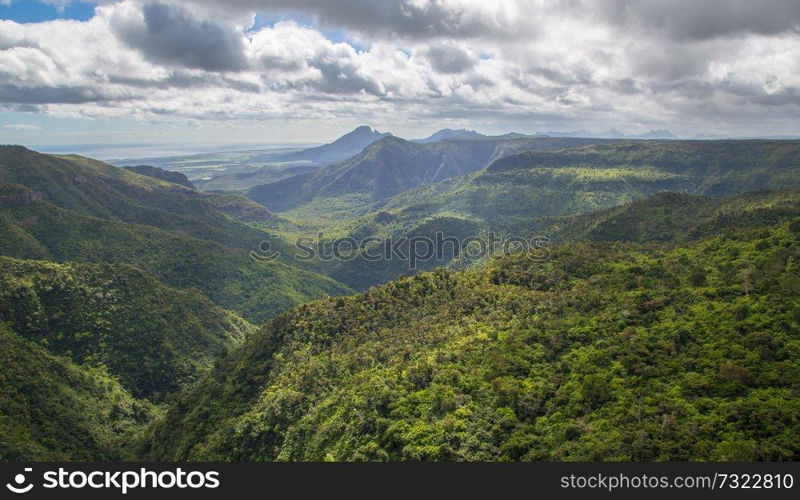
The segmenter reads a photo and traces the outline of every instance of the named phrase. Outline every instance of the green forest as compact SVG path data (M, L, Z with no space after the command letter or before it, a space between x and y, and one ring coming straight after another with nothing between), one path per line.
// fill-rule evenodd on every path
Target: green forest
M547 263L512 255L491 260L484 268L459 272L441 270L379 286L357 296L320 301L288 311L265 326L194 390L182 395L150 435L141 451L146 458L173 460L457 460L480 461L535 460L797 460L800 405L800 299L800 218L789 223L755 229L725 231L720 235L672 248L625 243L571 243L555 247Z
M41 154L16 145L0 148L0 460L319 461L800 461L800 141L639 141L503 137L414 142L384 135L355 156L324 166L304 167L295 175L220 176L210 191L199 190L184 175L145 165L126 169L80 156ZM315 233L359 239L443 235L466 239L489 231L526 238L544 237L548 243L539 253L500 252L473 260L451 253L413 270L403 261L296 259L295 238ZM279 255L274 259L252 258L266 240Z

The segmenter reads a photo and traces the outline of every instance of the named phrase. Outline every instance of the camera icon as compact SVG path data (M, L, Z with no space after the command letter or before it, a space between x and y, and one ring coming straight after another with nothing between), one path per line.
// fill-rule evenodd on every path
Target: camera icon
M277 259L281 256L281 252L273 249L272 245L269 241L265 240L260 242L258 247L259 251L251 251L250 256L253 260L261 262L271 262ZM270 234L267 236L271 239L280 237L276 234Z
M19 472L14 478L14 484L9 483L5 486L12 492L18 494L23 494L29 492L34 486L33 484L29 484L25 485L27 480L25 475ZM23 472L32 472L32 468L25 468Z

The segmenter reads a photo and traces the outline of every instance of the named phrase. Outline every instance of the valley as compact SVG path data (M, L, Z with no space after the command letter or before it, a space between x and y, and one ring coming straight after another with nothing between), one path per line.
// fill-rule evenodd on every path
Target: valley
M362 126L341 139L319 147L269 153L244 169L227 164L217 172L141 164L122 168L77 155L46 155L18 146L0 146L0 331L5 367L0 383L0 457L7 460L309 460L313 461L702 460L796 460L800 386L797 354L800 328L800 141L680 141L484 135L446 129L427 139L411 141ZM297 259L296 239L321 234L379 245L394 239L479 238L491 234L547 242L541 255L499 252L474 258L450 250L411 269L407 260L372 260L367 245L347 259ZM258 258L267 240L275 258ZM752 425L757 415L773 424Z

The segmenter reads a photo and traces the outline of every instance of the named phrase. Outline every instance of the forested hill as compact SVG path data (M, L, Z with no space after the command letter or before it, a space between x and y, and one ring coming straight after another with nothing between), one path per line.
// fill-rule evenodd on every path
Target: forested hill
M99 161L75 155L59 156L38 153L19 146L0 146L0 183L24 187L40 196L42 200L75 214L126 223L144 225L218 243L226 246L251 249L264 236L262 232L230 218L213 206L206 196L184 186L109 165Z
M1 146L0 155L0 366L0 460L130 460L130 445L175 394L197 382L221 355L239 345L256 327L228 308L259 322L297 304L325 295L346 293L349 289L333 280L292 266L289 262L256 262L248 253L269 236L261 228L242 221L262 223L275 219L266 209L238 195L206 195L173 183L142 175L82 157L43 155L21 147Z
M292 266L286 257L283 262L255 261L248 253L269 235L246 219L261 223L273 217L267 210L238 195L204 195L181 185L141 175L82 157L44 155L19 147L0 145L0 366L0 460L130 460L130 445L175 394L199 381L221 355L237 346L256 328L248 320L261 321L293 306L325 295L347 293L348 288L326 277Z
M800 141L622 141L549 151L528 151L499 158L486 168L467 176L453 178L402 193L380 203L379 209L391 213L417 213L422 217L437 213L455 214L495 226L526 221L535 217L581 214L612 208L663 192L671 192L709 196L730 196L749 191L800 187Z
M490 227L518 236L546 235L556 242L544 252L488 257L461 271L443 269L393 281L408 262L295 263L284 239L272 241L285 254L273 262L250 258L271 225L310 227L309 219L282 217L236 194L209 194L81 157L42 155L17 146L0 149L0 459L39 460L151 459L234 460L800 460L797 434L800 429L800 207L797 142L757 141L731 145L728 156L715 144L604 142L560 151L513 154L475 172L379 200L380 209L338 227L339 233L354 236L431 235L439 231L464 239ZM421 178L403 177L404 162L383 158L372 182L354 174L369 167L355 159L323 170L325 196L312 195L294 214L326 208L341 215L380 194L385 179L405 183L428 182L440 173L425 162L414 164ZM466 142L485 144L446 151L456 168L474 168L457 160L494 140L478 138ZM367 148L404 147L408 145L388 137ZM411 144L420 161L438 145ZM354 296L343 282L366 291ZM360 182L356 199L348 190ZM782 189L751 191L763 185Z
M0 257L0 321L4 321L20 335L40 343L56 354L69 356L77 364L99 364L107 367L134 396L160 400L195 381L223 352L236 346L254 329L253 325L234 314L215 305L195 288L179 290L167 286L141 271L126 265L65 264Z
M139 174L155 178L181 185L190 189L196 189L195 185L188 179L186 175L180 172L171 171L148 165L138 165L123 167L125 169Z
M424 237L435 243L437 231L443 236L464 241L473 237L486 238L488 233L532 240L546 238L555 243L574 241L614 241L674 243L686 242L715 234L724 228L749 227L778 224L800 216L800 188L768 191L755 191L729 197L711 197L666 192L609 209L580 215L515 218L492 225L484 223L480 219L457 213L428 211L425 206L394 212L380 211L360 219L349 227L350 234L360 240L366 237L392 239ZM409 274L442 266L456 268L474 264L467 251L457 256L449 245L442 243L437 258L419 261L417 270L411 270L407 261L396 259L388 261L374 261L363 254L342 262L328 264L328 274L337 280L359 290L391 280L402 274ZM410 246L407 242L402 248L408 255Z
M294 267L297 263L284 252L284 258L276 262L254 261L249 254L263 241L271 239L268 233L241 220L269 221L271 213L236 195L205 195L181 186L80 157L63 157L39 154L20 147L0 147L0 255L65 262L124 263L136 266L169 285L179 288L194 286L218 305L233 310L252 321L261 321L296 304L325 295L347 293L347 287L319 274Z
M130 458L130 444L158 412L154 404L162 404L178 391L188 388L210 370L215 360L240 344L256 327L234 314L215 305L196 288L180 290L165 285L140 270L123 264L65 264L0 257L0 407L0 460L106 460Z
M547 261L516 254L492 260L482 268L458 272L440 270L376 287L357 296L319 301L293 309L267 324L193 390L182 395L140 450L145 459L183 460L798 460L800 423L800 271L800 218L769 226L725 229L697 241L670 247L613 242L564 244L553 248Z
M131 459L130 444L158 412L151 403L133 398L103 367L79 366L65 357L51 354L38 342L26 339L0 321L0 422L0 459L24 461L115 460Z
M531 226L558 241L580 240L603 241L664 242L679 242L693 240L712 235L725 228L750 227L778 224L800 216L800 188L765 191L752 191L729 197L717 197L699 196L676 193L660 193L652 197L602 211L571 217L545 218L507 228L512 231L525 232L525 226Z
M315 171L287 178L274 183L250 187L244 194L274 211L293 211L311 218L339 218L362 213L376 202L421 186L472 173L485 167L498 158L523 151L548 150L610 142L602 139L564 138L513 138L492 137L464 140L447 140L422 144L389 136L370 145L351 158Z

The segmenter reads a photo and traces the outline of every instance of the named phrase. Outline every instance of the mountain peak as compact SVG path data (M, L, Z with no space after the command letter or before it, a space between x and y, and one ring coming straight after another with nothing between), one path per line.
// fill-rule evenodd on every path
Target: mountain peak
M26 146L11 144L0 144L0 154L10 155L15 154L26 154L24 155L33 154L38 154L38 153L25 147Z
M474 130L464 129L456 129L446 128L438 131L428 137L414 141L420 143L429 143L449 139L472 139L486 137Z
M618 138L626 138L625 134L614 128L612 128L607 131L599 135L603 137L613 138L617 139Z
M350 132L340 137L328 145L335 146L351 146L362 149L368 145L391 134L380 132L367 125L363 125L356 128Z
M387 134L373 144L385 143L383 144L390 143L407 143L411 142L399 137L395 136L391 134Z
M637 138L646 139L676 139L679 138L670 131L666 129L651 129L649 132L636 136Z
M293 160L303 160L322 165L332 164L354 156L373 143L392 134L386 133L382 133L367 125L361 125L330 143L300 151L286 156L286 159Z

